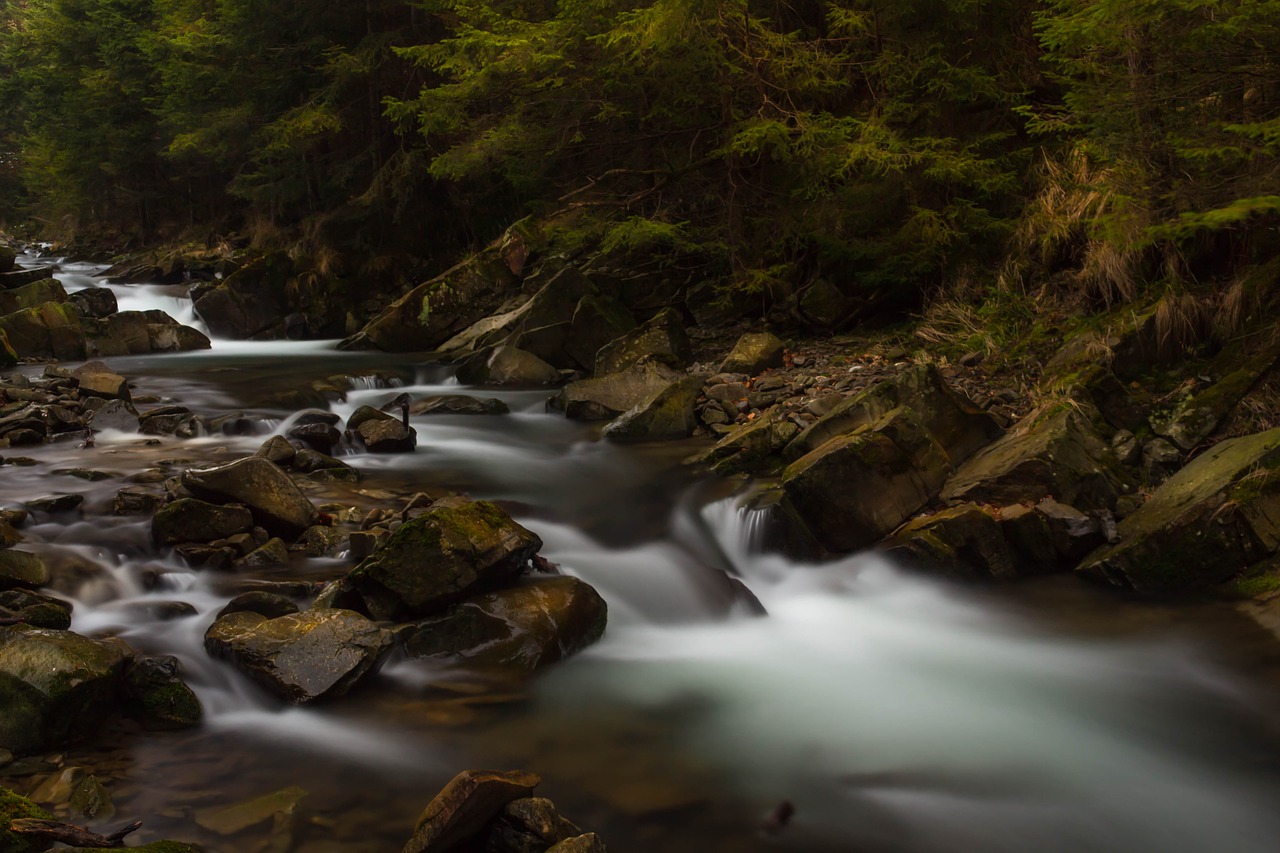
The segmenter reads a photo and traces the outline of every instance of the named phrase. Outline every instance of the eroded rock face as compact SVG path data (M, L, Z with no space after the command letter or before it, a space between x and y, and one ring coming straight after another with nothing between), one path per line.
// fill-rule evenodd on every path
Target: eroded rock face
M393 643L392 633L378 627L362 615L347 610L330 609L303 612L270 619L250 611L236 612L217 620L205 635L205 647L210 654L227 660L275 694L296 704L306 704L320 699L341 696L378 669Z
M468 596L487 591L517 576L542 544L540 538L512 520L504 510L489 502L450 498L435 502L427 512L404 523L379 549L350 572L346 580L363 601L369 613L376 618L409 618L427 616Z
M85 736L112 712L120 688L122 672L133 655L128 647L118 640L96 641L71 632L18 625L0 628L0 747L18 753L38 751Z
M1280 428L1225 441L1211 448L1174 475L1141 506L1118 525L1119 541L1095 551L1084 560L1079 569L1084 575L1149 595L1175 595L1199 591L1228 579L1276 552L1280 545Z
M594 643L604 634L607 618L607 605L591 586L572 576L530 579L516 586L468 599L439 616L421 623L406 644L406 652L413 656L458 658L472 665L531 670L561 660Z
M215 502L243 504L251 511L256 522L269 531L292 538L318 522L318 511L286 474L264 457L252 456L213 468L188 470L182 474L181 483L193 494Z

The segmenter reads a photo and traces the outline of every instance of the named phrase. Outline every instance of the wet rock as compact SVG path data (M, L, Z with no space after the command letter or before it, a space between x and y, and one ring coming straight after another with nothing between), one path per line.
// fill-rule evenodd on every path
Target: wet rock
M341 441L342 435L334 426L324 423L310 423L292 426L286 433L289 438L303 443L313 450L323 454L330 454L335 446Z
M407 426L399 419L386 417L377 419L369 419L361 422L355 431L366 450L372 453L412 453L416 447L417 439L416 429Z
M19 626L0 627L0 746L18 754L36 751L78 739L88 734L113 710L123 671L133 653L119 640L95 641L71 632Z
M609 342L599 350L594 359L594 372L597 377L620 372L642 361L661 363L674 369L683 369L692 363L692 348L681 318L673 309L668 308L661 311L639 328Z
M6 315L28 309L34 309L46 303L54 302L63 303L68 301L68 297L61 283L53 279L43 279L20 287L7 290L0 290L0 315Z
M0 589L27 588L36 589L49 583L50 575L43 561L36 554L7 548L0 551Z
M0 289L7 290L18 288L33 282L52 279L57 268L53 266L42 266L26 268L16 268L6 271L0 271Z
M88 423L95 432L107 430L114 430L131 433L139 432L141 424L137 411L131 403L124 399L117 399L109 401L96 410L88 419Z
M558 385L563 380L559 370L533 353L508 345L501 345L477 354L459 366L457 374L459 381L468 384L492 385L535 386Z
M502 400L495 398L481 398L464 395L442 395L419 399L411 405L409 411L411 415L454 414L477 415L499 415L509 413L509 408Z
M969 501L1002 505L1017 503L1035 503L1049 496L1084 511L1114 507L1118 496L1132 489L1129 476L1078 406L1051 404L1029 414L1005 436L978 453L958 469L943 491L942 498L952 502Z
M486 831L486 850L519 853L526 851L543 851L560 842L581 835L581 829L560 815L551 800L539 797L529 797L510 801L501 811Z
M288 467L292 464L297 452L293 445L285 437L276 435L270 438L257 450L256 455L267 459L274 464L281 467Z
M468 596L486 591L518 575L541 546L541 539L512 520L508 514L495 504L449 497L436 502L422 515L403 523L377 552L363 560L346 578L363 599L370 614L376 618L424 617Z
M391 532L385 528L379 527L364 531L355 531L349 534L348 543L351 558L358 561L373 554L390 536Z
M85 359L87 352L87 341L78 316L69 303L47 302L37 307L30 308L0 317L0 332L4 333L13 350L19 357L68 361L79 361Z
M30 800L0 786L0 849L8 853L41 853L49 848L50 843L34 841L10 829L11 822L19 819L56 820L53 815Z
M132 713L150 729L169 730L194 727L201 724L203 709L196 695L180 676L179 660L172 656L138 658L128 669L125 676L125 689Z
M1098 519L1047 497L1034 506L1016 505L1000 509L1000 523L1006 538L1017 555L1019 566L1023 573L1063 571L1073 569L1083 557L1104 542L1102 527Z
M302 704L343 695L363 679L377 670L392 646L392 635L358 614L347 610L315 610L268 619L256 613L238 612L218 620L206 632L205 645L211 655L229 660L239 669L274 693L296 704Z
M211 349L212 345L209 337L197 329L176 323L169 324L148 323L146 327L147 338L150 350L157 353L186 352Z
M465 771L456 776L432 799L418 819L411 837L401 853L441 853L455 848L464 841L480 834L509 802L529 797L541 780L534 774L518 771Z
M114 292L110 288L102 287L93 287L80 290L70 295L70 301L77 311L82 317L102 319L116 313L118 309L118 302Z
M562 576L529 580L516 586L468 599L441 615L420 623L406 643L406 653L416 657L440 656L460 659L470 665L531 670L561 660L594 643L604 634L607 618L606 603L591 586L574 577Z
M225 338L245 339L273 331L286 314L288 303L286 288L293 271L292 263L284 253L275 253L250 262L219 284L203 290L194 301L195 310L214 335Z
M595 287L578 269L565 267L555 271L524 305L510 314L507 324L508 332L501 338L501 343L529 352L557 368L572 368L576 366L575 361L567 351L574 316L583 299L595 295Z
M614 418L650 400L666 388L683 378L684 374L658 362L642 361L620 372L585 380L569 383L551 403L565 413L566 417L576 420L605 420Z
M233 597L218 613L215 621L231 614L241 612L249 612L258 614L268 619L273 619L300 612L299 607L289 598L283 595L262 590L252 590Z
M236 549L228 546L209 544L184 543L175 547L175 553L179 556L191 567L202 568L213 570L224 570L230 568L233 562L238 556Z
M265 458L252 456L224 465L211 468L187 470L181 477L182 485L195 495L213 501L241 503L249 508L256 522L274 534L293 538L318 521L318 511L287 475Z
M171 435L182 438L192 438L201 434L201 426L198 417L185 407L173 405L165 405L143 412L139 417L140 421L139 432L148 435Z
M355 471L350 465L336 458L314 450L305 449L297 451L295 455L291 466L294 470L305 473L312 473L317 471L339 469Z
M902 406L861 431L835 438L788 466L783 473L783 493L825 548L832 551L846 551L865 547L885 536L935 498L952 469L948 455L910 410Z
M28 500L25 507L33 511L48 513L52 514L70 512L80 508L84 501L84 496L80 494L60 494Z
M1001 436L1003 431L990 414L981 410L968 398L954 390L934 365L917 365L897 376L837 403L811 426L804 430L783 453L788 460L795 460L836 436L847 434L877 420L899 406L907 406L947 452L952 464L957 467L978 450Z
M785 345L777 336L768 333L749 333L741 336L730 353L718 368L721 373L741 373L750 376L755 376L769 369L784 367Z
M159 509L164 503L165 495L136 486L125 488L118 491L113 501L112 512L117 515L149 514Z
M1179 595L1203 590L1237 575L1280 549L1280 428L1225 441L1204 452L1157 489L1150 499L1117 525L1120 542L1098 549L1081 563L1080 573L1146 595Z
M246 507L218 505L195 499L186 498L177 500L160 509L153 518L151 528L152 540L161 545L171 545L184 542L211 542L251 530L254 524L252 513Z
M343 531L331 526L318 525L307 529L289 549L299 552L309 557L328 557L336 555L346 547L347 535Z
M8 548L22 541L23 537L21 533L12 525L4 519L0 518L0 548Z
M988 509L974 504L964 504L911 520L896 532L887 545L887 553L927 571L949 577L1009 580L1018 576L1016 560L1002 532L1001 525Z
M23 588L11 588L0 591L0 617L15 619L33 627L57 630L67 630L70 626L72 607L70 602Z
M596 833L586 833L581 835L564 840L547 849L547 853L607 853L607 847Z
M709 465L713 471L722 476L728 476L739 473L760 473L779 467L781 450L795 439L800 430L795 424L783 419L777 413L768 413L736 429L726 435L714 446L704 454L691 458L689 462Z
M224 837L236 835L248 829L270 821L277 828L291 824L299 805L310 795L305 789L295 786L276 791L263 796L227 807L203 809L195 813L195 822L204 829ZM289 842L283 849L292 849L293 844Z
M693 374L673 382L650 399L625 412L606 426L603 431L604 437L621 442L668 440L690 437L698 424L696 403L706 377L701 374Z
M288 549L285 543L279 538L273 538L234 562L234 566L241 569L260 567L286 565L288 561Z

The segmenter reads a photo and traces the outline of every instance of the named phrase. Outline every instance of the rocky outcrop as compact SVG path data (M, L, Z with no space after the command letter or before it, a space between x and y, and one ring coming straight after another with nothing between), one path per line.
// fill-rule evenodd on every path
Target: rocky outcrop
M425 513L402 524L385 544L348 574L345 581L361 600L365 610L376 619L403 619L427 616L469 596L491 590L517 577L542 544L540 538L511 519L500 507L489 502L450 498L435 502Z
M959 468L943 490L942 497L949 502L973 502L1003 505L1038 502L1047 496L1082 510L1113 509L1120 495L1132 490L1130 478L1107 443L1097 433L1080 404L1049 404L1027 416L1002 438L980 451Z
M471 598L440 615L419 623L405 645L406 653L416 657L461 658L467 665L531 670L561 660L594 643L604 634L607 618L606 603L591 586L574 577L533 578L512 587Z
M222 466L184 471L181 478L182 485L195 495L212 502L242 504L250 510L256 523L274 533L292 538L318 522L318 511L287 475L264 457L250 456Z
M781 453L799 434L800 428L792 421L782 419L773 414L765 415L734 429L705 453L691 458L688 462L692 464L707 464L718 474L725 476L741 473L754 473L777 468L781 463Z
M1162 485L1141 507L1118 524L1119 542L1097 550L1083 561L1079 569L1082 574L1147 595L1175 595L1202 591L1242 572L1280 549L1280 428L1222 442L1202 454Z
M194 306L197 313L216 337L241 339L266 335L277 337L284 335L283 319L289 310L287 286L294 273L292 263L284 253L275 253L254 260L235 272L218 285L206 288L195 295Z
M684 377L683 373L676 371L660 362L645 360L631 366L620 372L571 383L561 390L560 394L552 400L552 405L565 413L566 417L577 420L605 420L614 418L653 399L659 393Z
M121 676L133 653L121 641L95 641L71 632L17 625L0 628L0 747L18 753L38 751L81 738L91 732L112 711L119 692Z
M229 660L239 669L278 696L296 704L303 704L343 695L380 667L393 642L391 633L378 627L362 615L346 610L329 609L309 611L270 619L250 611L237 612L216 620L205 634L205 646L211 655Z

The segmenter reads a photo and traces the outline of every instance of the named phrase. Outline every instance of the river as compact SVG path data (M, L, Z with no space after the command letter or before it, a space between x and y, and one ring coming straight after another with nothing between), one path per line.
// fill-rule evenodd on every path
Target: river
M61 593L76 601L73 631L121 637L142 653L176 655L205 708L206 724L194 731L151 734L127 722L110 725L96 744L62 752L63 762L93 771L113 796L117 814L98 829L142 818L141 839L173 837L225 851L398 851L425 803L458 770L480 767L535 770L563 814L603 836L612 851L1116 851L1271 851L1280 835L1280 739L1275 724L1280 645L1227 605L1164 607L1122 601L1067 577L996 588L955 586L904 571L872 553L809 566L760 550L759 518L739 505L734 487L680 465L698 443L626 448L599 441L595 430L544 410L545 393L460 387L447 368L400 355L337 352L334 342L215 342L211 352L109 359L141 392L171 399L207 417L242 412L248 433L146 443L138 435L102 433L91 450L67 440L22 451L37 464L2 468L7 505L63 491L87 496L81 514L34 517L25 544L54 563ZM350 376L346 398L328 405L344 417L361 404L380 405L400 393L497 395L510 405L510 415L415 417L420 444L413 455L343 457L365 475L358 485L332 485L312 498L363 507L396 506L414 492L449 489L500 501L545 541L544 556L595 586L609 603L609 629L599 645L525 683L394 658L367 688L334 703L301 709L282 706L202 650L202 635L225 601L254 581L329 580L349 567L342 559L308 559L259 577L196 571L150 545L146 518L110 515L110 501L126 476L152 466L173 470L235 459L286 428L295 410L278 402L290 392L339 373ZM294 814L223 839L200 825L216 810L291 786L308 792ZM182 287L112 285L123 308L159 308L198 325ZM69 291L99 284L98 267L65 262L59 276ZM767 814L785 798L796 806L791 824L773 836L758 832ZM55 472L79 466L105 470L114 478L90 483ZM198 615L168 620L157 602L189 602Z

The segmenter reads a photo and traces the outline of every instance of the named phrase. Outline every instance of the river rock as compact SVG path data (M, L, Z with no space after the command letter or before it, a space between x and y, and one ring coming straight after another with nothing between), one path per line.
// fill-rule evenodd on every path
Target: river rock
M0 747L20 754L48 748L83 737L113 710L125 667L133 653L119 640L95 641L71 632L18 626L0 627Z
M6 272L0 272L0 289L8 290L24 286L30 283L53 278L56 268L52 266L39 266L27 268L15 268Z
M117 374L100 361L90 361L71 372L78 383L78 389L82 394L112 400L130 401L131 397L127 381L124 377Z
M1022 574L1069 570L1075 567L1084 556L1105 542L1102 526L1097 518L1086 514L1068 505L1047 498L1032 506L1020 504L999 509L999 520L1006 539L1017 555L1017 564Z
M297 450L287 439L278 435L270 438L259 448L255 455L265 458L274 464L281 467L289 467L296 456Z
M591 586L573 576L528 579L519 585L468 599L441 615L420 623L404 647L409 655L419 657L456 657L470 665L531 670L561 660L594 643L603 635L607 619L606 603Z
M656 361L646 360L632 365L620 372L570 383L552 401L553 405L564 412L567 418L578 420L605 420L614 418L652 399L662 391L682 378L684 374Z
M58 630L67 630L70 626L72 607L71 603L61 599L39 593L30 589L13 588L0 591L0 617L12 618L34 627Z
M582 829L560 815L551 800L539 797L527 797L510 801L499 813L486 830L486 849L500 851L518 851L545 850L560 842L581 835Z
M199 330L189 326L175 323L147 323L146 328L147 340L150 351L158 353L186 352L211 349L212 345L209 337Z
M227 338L244 339L275 330L283 331L281 320L287 312L288 301L286 289L293 272L293 264L285 253L274 253L255 260L235 272L220 284L203 290L193 302L196 312L215 336Z
M286 434L289 438L304 443L313 450L323 454L330 454L335 446L341 441L342 435L335 426L325 423L304 423L291 426Z
M639 328L611 341L598 350L594 362L594 372L596 376L604 376L625 370L643 360L661 363L671 368L682 369L692 363L692 350L689 338L679 314L672 309L668 308L661 311Z
M1003 431L995 419L949 385L935 365L915 365L894 378L878 384L837 404L801 433L784 451L784 458L795 460L836 436L849 433L877 420L899 406L907 406L947 452L953 466L959 466L975 452L1001 436Z
M118 491L113 501L112 513L116 515L148 514L154 512L163 505L165 498L162 494L137 486L131 486Z
M832 551L846 551L870 546L934 499L952 469L947 453L907 407L899 407L860 431L832 439L787 467L782 475L785 496L825 548Z
M298 705L345 694L363 679L377 671L392 646L392 633L378 627L361 615L347 610L329 609L303 612L270 619L253 612L234 613L214 622L205 635L205 646L211 655L229 660L239 669L277 695Z
M0 786L0 849L8 853L41 853L51 846L51 842L31 840L29 836L13 832L10 828L12 821L24 819L43 820L56 820L55 816L28 799Z
M896 532L885 548L889 554L927 571L949 577L1006 580L1015 578L1019 574L1015 557L1002 532L1001 524L988 509L974 504L964 504L911 520Z
M82 289L70 295L69 300L82 318L92 318L101 319L117 313L119 305L114 291L105 287L93 287Z
M979 452L962 465L944 488L941 497L950 502L972 502L1006 505L1017 503L1035 503L1049 496L1084 511L1114 508L1118 496L1132 490L1131 480L1107 443L1100 437L1078 404L1048 404L1030 413L1005 436Z
M242 569L288 565L288 549L286 545L281 539L273 537L265 543L234 562L235 568Z
M139 432L146 435L171 435L181 438L192 438L201 434L202 429L200 419L186 407L174 405L164 405L142 412L139 417L140 423Z
M51 278L31 283L11 290L0 290L0 315L6 315L28 309L33 309L50 302L67 302L69 298L61 283Z
M574 316L583 299L595 295L595 287L583 273L572 267L565 267L553 273L516 314L509 333L501 343L529 352L557 368L574 368L577 362L567 351Z
M358 474L354 468L343 461L315 450L304 448L296 452L293 458L291 467L297 471L308 474L320 471L326 471L341 470L350 472L358 480Z
M541 546L540 538L512 520L502 508L490 502L448 498L436 502L425 513L402 524L385 544L348 574L347 581L361 596L370 615L378 619L423 617L469 596L485 592L517 576Z
M1080 573L1147 595L1176 595L1200 591L1231 578L1280 549L1280 428L1222 442L1206 451L1169 479L1139 508L1118 524L1119 542L1097 549L1080 564Z
M66 361L80 361L87 356L87 343L85 334L75 310L67 303L47 302L39 306L23 310L0 317L0 326L17 355L24 358L47 359Z
M615 298L598 294L588 294L581 299L575 308L564 350L583 370L594 370L599 353L605 346L635 330L637 323L627 308Z
M650 399L632 408L615 419L604 428L603 435L610 440L622 442L667 440L691 437L698 424L696 404L706 378L706 374L691 374L673 382Z
M263 590L252 590L233 597L218 613L215 619L220 619L233 613L244 612L256 613L268 619L273 619L298 613L300 610L296 603L284 595Z
M81 323L86 335L89 354L96 357L110 357L151 353L147 318L143 312L135 311L117 312L101 320L82 316Z
M603 841L595 832L582 834L562 841L547 849L546 853L607 853L607 848Z
M557 385L563 380L559 370L533 353L508 345L499 345L490 350L480 352L459 366L457 376L459 381L467 384L528 386L533 385Z
M529 797L541 780L537 775L521 771L464 771L453 778L428 804L418 819L411 837L401 853L437 853L457 849L460 844L481 833L509 802Z
M386 417L378 419L369 419L362 422L355 431L366 450L372 453L412 453L416 447L417 439L416 430L405 425L400 419Z
M147 728L155 730L173 730L198 726L202 720L203 710L198 698L181 677L178 658L171 656L137 658L128 669L125 676L125 692L133 716L141 720Z
M0 589L25 588L35 589L48 584L50 578L48 570L41 558L32 553L6 548L0 551Z
M276 535L293 538L318 521L318 511L287 475L264 457L252 456L213 468L188 470L182 474L181 482L192 494L212 501L243 504L248 507L257 523Z
M495 398L482 398L465 395L442 395L422 398L414 402L410 407L410 414L417 416L439 414L488 415L500 415L509 413L509 408L502 400Z
M775 413L767 412L760 417L734 429L703 454L688 459L689 464L705 464L718 474L725 476L742 473L761 473L776 469L780 463L780 454L797 436L800 430L795 424Z
M785 343L772 333L748 333L741 336L731 352L719 366L719 373L738 373L754 376L768 369L783 367L785 362Z
M250 531L254 525L254 518L250 510L242 506L225 506L185 497L160 509L152 519L151 532L153 542L162 545L171 545L184 542L213 542L236 534Z
M87 420L94 431L115 430L122 432L134 433L139 431L141 423L137 410L132 403L125 399L110 400L92 413Z
M17 251L11 246L5 243L0 243L0 274L5 274L9 273L14 269L17 255Z

